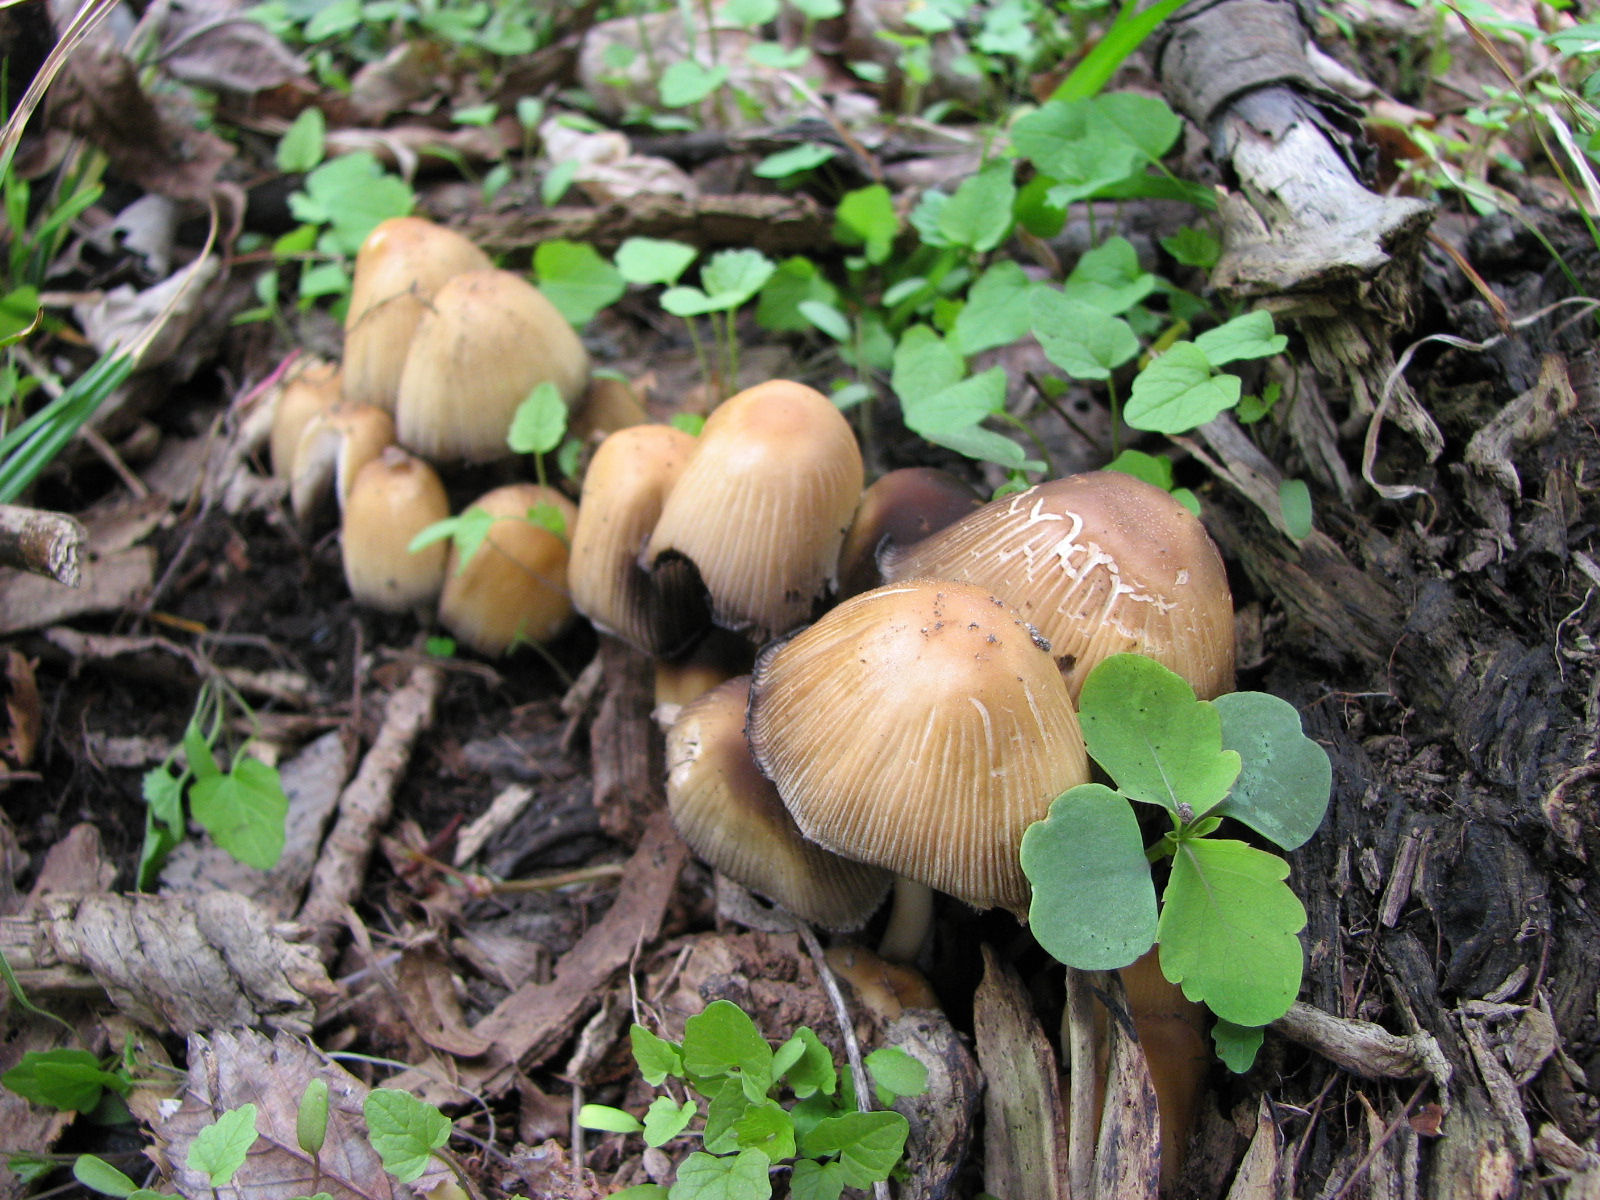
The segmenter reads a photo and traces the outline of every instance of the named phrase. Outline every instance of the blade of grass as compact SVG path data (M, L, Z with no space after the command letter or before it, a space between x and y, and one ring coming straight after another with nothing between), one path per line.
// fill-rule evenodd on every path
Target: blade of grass
M1140 46L1157 25L1181 5L1185 0L1158 0L1148 7L1135 11L1133 4L1124 4L1110 28L1101 40L1078 64L1052 94L1051 99L1061 100L1086 99L1099 94L1120 65Z

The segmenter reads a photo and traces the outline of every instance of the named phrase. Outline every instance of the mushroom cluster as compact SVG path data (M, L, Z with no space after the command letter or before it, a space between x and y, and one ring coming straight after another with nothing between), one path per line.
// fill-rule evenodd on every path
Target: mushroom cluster
M548 641L568 625L573 612L566 585L568 535L577 517L573 502L553 489L529 483L496 488L470 505L487 528L476 552L464 563L453 547L417 536L452 515L441 469L512 456L505 439L518 405L536 388L550 383L570 410L589 385L589 358L575 331L550 302L521 276L495 268L486 254L460 234L421 218L405 217L381 222L363 243L356 260L342 365L310 361L279 387L269 441L273 473L285 481L295 519L308 530L337 511L345 577L357 602L388 611L436 611L439 622L463 643L485 654L501 654L520 641Z

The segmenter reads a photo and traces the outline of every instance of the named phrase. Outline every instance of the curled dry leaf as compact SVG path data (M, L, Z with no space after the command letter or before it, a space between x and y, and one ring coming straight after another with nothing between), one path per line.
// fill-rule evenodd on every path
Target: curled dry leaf
M40 700L34 676L34 663L14 649L6 650L6 727L0 730L0 757L5 767L24 768L31 763L41 730Z

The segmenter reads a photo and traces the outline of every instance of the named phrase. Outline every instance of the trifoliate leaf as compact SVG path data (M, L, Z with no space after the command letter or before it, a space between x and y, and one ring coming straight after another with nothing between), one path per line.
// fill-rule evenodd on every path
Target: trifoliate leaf
M1232 791L1215 813L1236 818L1287 850L1294 850L1310 838L1324 819L1331 794L1332 766L1326 750L1304 734L1296 707L1278 697L1259 692L1239 692L1222 695L1212 702L1220 717L1223 746L1238 752L1243 765Z
M1243 385L1237 376L1213 373L1207 356L1192 343L1180 341L1152 362L1135 378L1124 412L1124 419L1133 428L1172 435L1186 432L1206 423L1238 402Z
M1212 1037L1218 1056L1231 1071L1241 1075L1250 1069L1262 1043L1264 1032L1262 1027L1241 1026L1225 1020L1217 1020L1212 1027Z
M1303 972L1303 950L1297 935L1306 923L1305 908L1284 882L1289 870L1284 860L1238 841L1192 838L1178 845L1157 931L1162 972L1169 981L1180 984L1188 999L1207 1004L1218 1017L1245 1026L1266 1025L1284 1014L1297 996Z
M1074 379L1107 380L1114 369L1133 358L1139 351L1139 340L1127 322L1053 289L1040 289L1031 297L1032 329L1049 359Z
M1196 700L1192 686L1153 659L1134 654L1119 654L1108 658L1089 673L1080 696L1080 719L1090 755L1110 774L1123 795L1135 800L1157 804L1188 820L1205 814L1223 800L1240 771L1240 755L1222 747L1220 714L1209 704Z
M451 1123L438 1109L405 1091L378 1087L367 1094L363 1107L371 1145L379 1154L385 1170L403 1183L409 1183L420 1177L427 1167L433 1152L445 1146L451 1134Z
M191 1142L187 1158L188 1167L207 1176L212 1187L220 1187L229 1182L244 1163L248 1152L259 1137L256 1124L258 1110L256 1105L247 1103L222 1114L211 1124L202 1128Z
M880 1180L886 1180L901 1158L910 1124L898 1112L881 1111L849 1112L822 1119L803 1139L804 1154L814 1158L837 1156L846 1186L865 1188Z
M1033 890L1028 922L1041 946L1064 964L1086 970L1114 969L1129 965L1155 941L1157 915L1156 896L1137 818L1127 799L1101 784L1084 784L1071 789L1053 801L1046 818L1027 827L1021 843L1021 864Z

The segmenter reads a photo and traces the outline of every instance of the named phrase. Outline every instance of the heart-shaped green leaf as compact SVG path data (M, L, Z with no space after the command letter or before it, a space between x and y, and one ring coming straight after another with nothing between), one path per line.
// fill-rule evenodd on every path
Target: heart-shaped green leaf
M1304 734L1298 711L1284 699L1261 692L1242 692L1223 695L1212 702L1220 716L1223 745L1239 753L1243 766L1231 792L1216 813L1238 819L1282 847L1291 851L1309 839L1324 819L1331 794L1332 774L1330 758L1322 747Z

